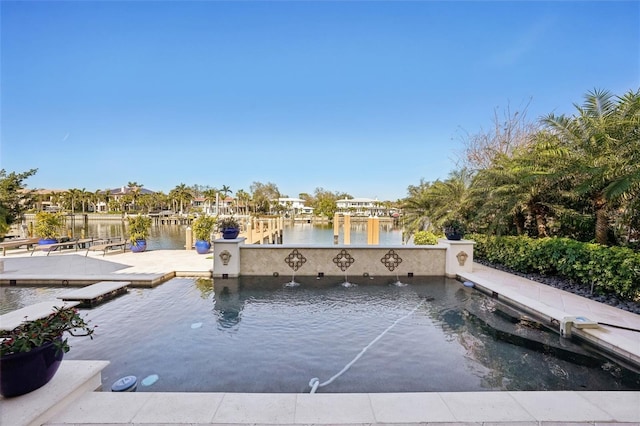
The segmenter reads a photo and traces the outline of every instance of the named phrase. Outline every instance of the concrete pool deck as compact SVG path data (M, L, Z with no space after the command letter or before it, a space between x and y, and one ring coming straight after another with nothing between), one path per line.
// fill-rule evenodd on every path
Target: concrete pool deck
M100 383L100 372L106 364L102 361L64 361L60 370L48 385L21 397L0 400L0 426L39 425L61 426L78 425L235 425L239 424L340 425L434 424L443 425L608 425L615 424L640 425L640 392L601 392L579 391L553 392L494 392L355 394L254 394L227 393L164 393L142 392L131 393L93 392ZM0 283L7 285L13 280L20 285L40 282L58 285L82 285L104 280L131 281L143 286L154 286L174 276L208 276L212 267L211 255L199 255L193 250L152 250L142 253L110 253L106 256L76 252L45 254L16 250L1 258L3 270L0 274ZM473 272L460 276L500 299L508 300L550 320L572 316L585 316L592 320L640 330L640 316L513 275L475 264ZM600 326L596 329L572 330L575 334L630 360L640 359L640 333L616 327Z

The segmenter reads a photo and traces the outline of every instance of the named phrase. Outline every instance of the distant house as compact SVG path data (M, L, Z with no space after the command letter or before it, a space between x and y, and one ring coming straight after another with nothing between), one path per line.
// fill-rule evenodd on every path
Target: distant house
M232 197L228 196L224 198L218 197L216 206L216 200L209 201L208 199L206 202L204 197L196 197L192 199L191 203L191 207L198 209L207 214L216 216L220 214L224 215L229 214L234 214L233 206L236 200Z
M297 198L278 198L277 201L279 205L284 207L286 212L290 214L313 214L314 209L311 207L305 206L305 200Z
M33 190L21 189L19 193L30 193L34 195L35 208L39 211L47 211L56 212L62 210L62 206L60 202L60 195L69 191L61 189L37 189Z
M353 198L349 199L341 199L336 201L336 205L338 213L349 213L356 216L384 216L388 215L388 211L379 200L367 198Z
M140 187L137 188L133 187L123 186L119 188L104 190L99 193L108 196L109 200L120 202L122 198L128 195L133 195L135 194L140 195L153 194L156 192ZM109 211L108 204L102 200L96 203L96 208L97 212L105 212ZM129 209L131 206L125 206L125 209Z

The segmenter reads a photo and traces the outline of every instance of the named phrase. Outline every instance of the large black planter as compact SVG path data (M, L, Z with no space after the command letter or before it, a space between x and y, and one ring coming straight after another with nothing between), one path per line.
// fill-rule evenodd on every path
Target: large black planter
M222 235L224 240L225 239L234 239L238 237L239 233L239 229L237 228L223 228Z
M47 383L53 378L59 367L64 355L64 351L57 349L53 342L49 342L28 352L24 352L1 356L0 361L0 394L5 397L12 397L22 395L28 393L41 387Z
M445 237L449 240L453 240L455 241L460 240L463 238L464 234L456 230L454 230L450 228L446 228L444 229Z

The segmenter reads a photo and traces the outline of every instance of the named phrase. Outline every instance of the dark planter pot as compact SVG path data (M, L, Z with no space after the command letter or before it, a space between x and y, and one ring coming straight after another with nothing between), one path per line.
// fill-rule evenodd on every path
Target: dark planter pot
M130 245L130 250L135 253L143 252L146 250L147 246L146 240L136 240L136 243Z
M448 240L452 240L457 241L462 239L464 235L464 234L458 231L449 228L445 228L444 230L445 236Z
M17 353L3 356L0 359L0 394L5 397L12 397L22 395L28 393L41 387L47 383L53 378L59 367L64 355L63 351L56 348L53 342L48 342L43 345L28 352Z
M41 238L38 242L39 245L45 245L54 244L58 242L57 239L46 238Z
M222 232L223 239L234 239L238 237L239 233L239 229L237 228L224 228Z
M201 240L197 240L195 243L195 247L198 254L206 254L210 251L211 245L212 244L208 241Z

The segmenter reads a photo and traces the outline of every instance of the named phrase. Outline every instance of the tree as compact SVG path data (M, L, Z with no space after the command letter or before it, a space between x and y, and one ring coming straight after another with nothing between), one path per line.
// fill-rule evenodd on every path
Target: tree
M216 195L220 192L215 188L211 188L203 191L202 194L204 198L205 203L209 204L208 205L208 211L211 211L211 207L212 203L216 200Z
M236 191L236 198L237 208L238 212L244 210L244 214L247 214L247 207L250 201L251 197L249 193L248 193L242 189Z
M491 130L482 131L472 135L467 135L463 139L464 149L461 156L463 167L473 172L490 168L495 159L505 155L510 157L513 152L520 147L527 144L533 134L537 132L539 128L538 124L528 121L527 112L530 101L521 110L512 113L510 105L504 110L501 118L497 108L494 111Z
M561 172L575 179L574 191L579 195L587 197L591 202L595 216L595 239L599 244L609 244L609 233L611 229L610 217L613 210L639 190L640 181L640 91L631 91L621 97L614 97L609 91L595 90L586 94L582 106L575 105L578 114L571 116L549 114L543 121L562 143L566 157Z
M340 199L338 192L331 192L320 187L319 187L314 190L314 195L311 201L311 206L314 210L314 214L320 216L324 216L329 219L333 219L337 210L337 200Z
M280 192L275 184L270 182L265 184L258 182L253 182L250 188L252 196L253 207L255 213L260 213L265 214L269 213L271 206L271 201L280 198Z
M32 191L25 191L24 181L36 173L38 169L31 169L28 171L21 173L10 172L8 175L5 169L0 169L0 235L4 236L12 224L16 222L22 215L26 208L25 206L31 203L33 196Z
M229 186L225 185L223 185L219 192L224 204L225 211L226 213L227 207L226 203L225 201L228 195L228 194L232 192Z
M416 186L412 185L408 186L408 195L404 200L402 206L404 214L403 219L404 230L403 231L403 240L408 241L411 236L420 231L427 231L431 226L431 222L428 216L431 206L429 195L429 190L431 186L430 182L421 179L420 183Z
M185 204L188 205L193 198L193 194L192 194L190 189L183 183L177 186L172 190L170 191L169 196L174 203L180 206L179 212L183 214Z
M487 224L489 229L500 234L507 232L515 226L518 235L526 234L526 225L528 218L535 223L535 234L540 238L548 235L548 220L553 211L561 211L560 188L563 178L557 173L558 151L557 141L549 134L542 131L533 136L530 144L520 146L509 155L501 154L494 159L493 163L489 168L481 170L475 176L471 186L471 198L476 220Z

